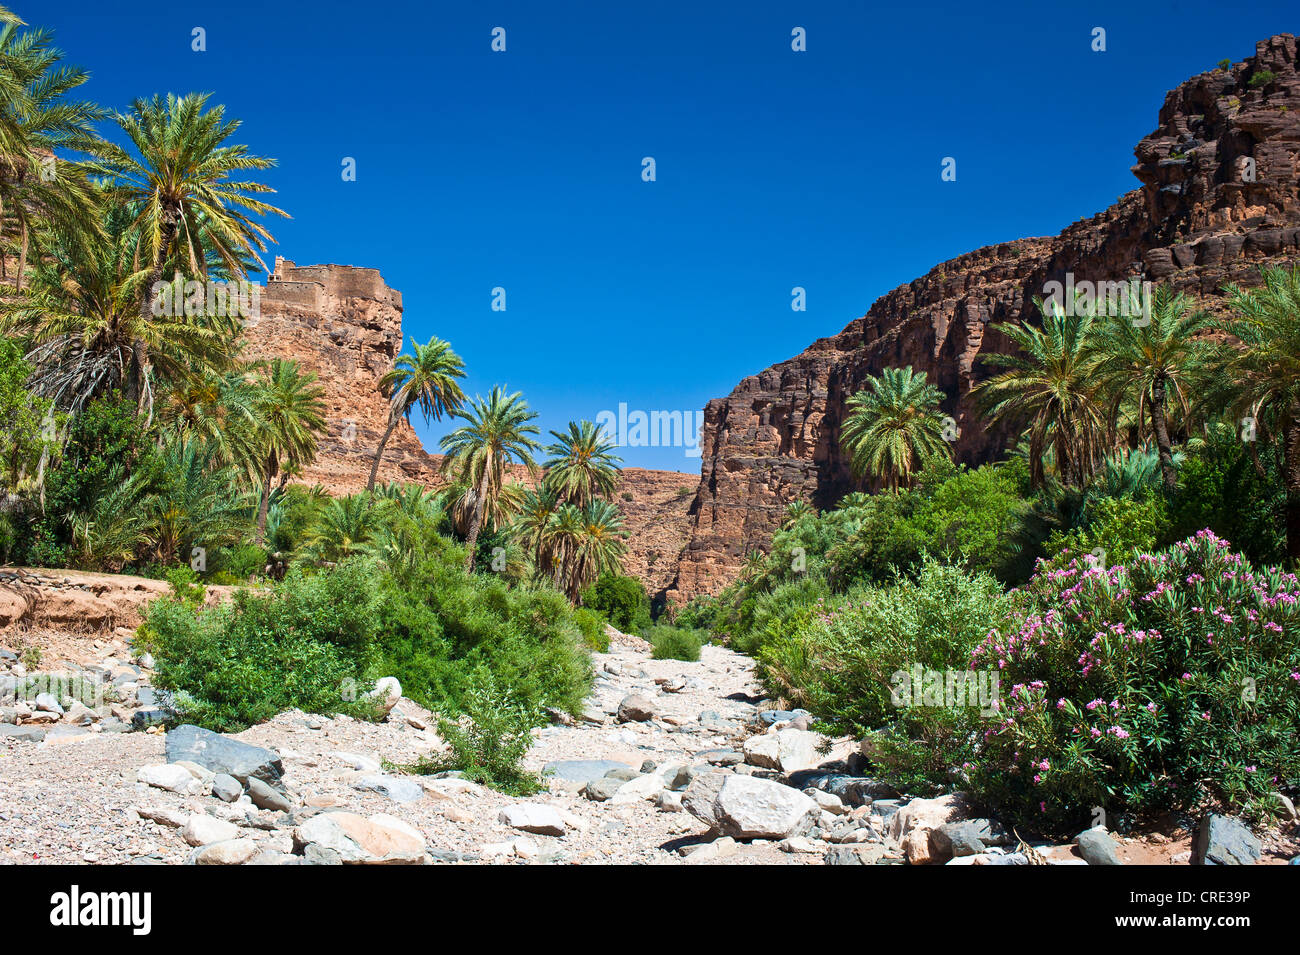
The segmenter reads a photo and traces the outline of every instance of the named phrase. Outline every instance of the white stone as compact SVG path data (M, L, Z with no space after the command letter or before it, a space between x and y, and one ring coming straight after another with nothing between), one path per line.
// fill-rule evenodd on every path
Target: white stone
M159 764L140 768L137 772L138 781L164 790L181 794L193 794L201 791L202 783L183 767L175 764Z
M499 812L498 821L513 828L532 833L554 836L563 836L567 830L563 819L553 807L547 805L534 803L525 803L505 807Z
M219 842L234 840L239 837L239 828L233 824L202 813L196 813L191 815L181 831L181 835L185 842L192 846L204 846Z
M722 834L738 838L765 838L780 839L803 834L811 827L819 812L817 805L809 797L794 789L766 779L731 774L705 773L696 778L683 794L683 805L691 814Z

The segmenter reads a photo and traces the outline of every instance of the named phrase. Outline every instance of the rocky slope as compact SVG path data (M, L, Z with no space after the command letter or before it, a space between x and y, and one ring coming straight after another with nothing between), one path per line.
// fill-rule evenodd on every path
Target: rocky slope
M402 293L387 286L377 269L337 265L301 266L279 257L261 296L260 316L246 322L247 355L252 358L291 358L317 375L325 390L326 428L316 459L300 478L303 483L323 485L331 494L347 494L365 488L375 449L386 425L388 405L376 384L403 349ZM678 493L684 486L693 490L698 478L693 474L626 468L614 498L625 516L629 548L624 563L626 572L641 579L653 595L661 594L675 579L678 558L686 542L690 495ZM445 483L439 469L443 456L427 453L410 423L403 421L390 437L379 472L379 481L409 482L436 488ZM522 467L512 476L528 485L532 480Z
M838 435L846 399L885 367L910 365L926 373L949 396L945 406L962 430L955 447L959 459L973 465L996 457L1009 436L972 420L969 391L983 373L978 356L1007 347L990 323L1033 319L1033 300L1050 280L1124 281L1132 277L1167 283L1203 296L1217 296L1226 283L1253 284L1258 266L1295 260L1300 249L1300 79L1295 36L1279 35L1258 43L1255 56L1232 67L1196 75L1166 95L1155 130L1136 145L1133 172L1142 185L1104 211L1071 226L1055 237L1024 239L978 249L935 267L926 275L883 296L837 335L816 341L801 354L741 381L728 397L708 402L702 436L702 471L691 509L690 539L668 598L678 602L700 593L715 593L733 578L746 550L768 543L786 503L801 498L826 506L853 487Z

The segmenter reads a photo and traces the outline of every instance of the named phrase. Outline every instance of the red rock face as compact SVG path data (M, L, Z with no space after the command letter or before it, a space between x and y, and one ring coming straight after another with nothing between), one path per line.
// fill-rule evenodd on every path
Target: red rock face
M349 494L365 488L376 447L387 424L388 403L376 385L403 349L401 293L388 287L377 270L336 265L299 266L281 258L260 299L260 317L245 324L248 358L291 358L316 375L325 392L327 426L315 460L301 477L301 483L323 485L331 494ZM660 597L676 576L680 555L690 532L688 512L698 479L694 474L626 468L614 497L630 533L624 571L642 580L653 595ZM442 456L427 453L411 425L404 420L388 440L377 481L399 481L437 488L446 483L439 471ZM521 467L511 477L531 486L533 478Z
M1049 281L1124 281L1131 278L1162 282L1213 300L1228 283L1256 284L1259 266L1294 261L1300 242L1300 79L1295 36L1279 35L1259 43L1255 56L1230 68L1197 75L1169 93L1159 114L1159 127L1136 146L1134 173L1142 186L1107 209L1051 238L1024 239L986 247L945 262L923 277L888 293L837 335L817 341L799 355L742 381L727 398L711 400L705 410L701 477L691 507L690 537L668 599L675 602L718 591L733 579L747 550L766 547L786 505L799 498L827 507L854 486L840 443L840 425L847 397L886 367L912 365L948 394L944 407L962 429L955 447L958 459L971 465L998 458L1011 436L972 417L969 395L972 385L988 373L974 359L1009 346L989 323L1036 319L1033 300ZM1267 72L1273 79L1251 86L1251 79Z

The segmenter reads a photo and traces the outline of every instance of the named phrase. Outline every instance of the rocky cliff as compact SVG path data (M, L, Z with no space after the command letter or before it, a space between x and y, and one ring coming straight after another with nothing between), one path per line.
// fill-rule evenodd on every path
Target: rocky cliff
M315 462L298 479L307 484L319 484L335 495L364 489L377 445L387 423L388 404L376 384L403 349L401 293L387 286L376 269L336 265L300 266L279 257L260 297L260 315L244 325L248 358L291 358L317 375L325 391L326 427ZM613 498L622 510L630 536L624 570L642 580L653 595L660 595L675 579L678 560L688 536L688 512L697 478L692 474L626 468ZM442 457L427 453L411 425L404 420L390 437L379 472L379 481L401 481L435 488L445 483L438 470ZM528 483L528 474L520 468L514 477Z
M945 408L962 428L956 447L958 459L973 465L998 456L1009 438L972 420L969 396L972 385L985 374L976 357L1008 346L989 323L1034 319L1033 300L1049 281L1124 281L1135 278L1168 283L1202 296L1217 297L1226 283L1253 284L1260 265L1295 260L1300 242L1300 198L1296 195L1300 161L1300 79L1295 36L1279 35L1258 43L1255 56L1233 66L1197 75L1167 94L1156 129L1136 146L1133 173L1142 185L1103 212L1074 224L1056 237L1024 239L983 248L938 265L925 276L887 293L836 336L819 340L802 353L740 382L728 397L709 401L704 414L702 471L691 509L690 538L668 598L678 602L699 593L715 593L734 577L746 550L766 546L787 503L802 498L826 507L854 486L839 441L845 399L885 367L909 365L924 371L948 396Z

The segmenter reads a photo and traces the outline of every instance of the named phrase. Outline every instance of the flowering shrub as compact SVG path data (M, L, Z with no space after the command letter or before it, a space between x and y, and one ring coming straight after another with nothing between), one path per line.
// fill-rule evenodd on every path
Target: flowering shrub
M1255 570L1210 531L1205 531L1158 554L1140 554L1127 565L1093 568L1081 559L1056 570L1045 566L1024 588L1030 604L1012 616L1013 625L994 632L972 653L971 667L996 666L1002 674L999 716L984 728L969 780L975 795L1011 816L1037 820L1043 829L1076 827L1101 806L1114 827L1116 817L1163 810L1190 810L1213 801L1239 809L1259 809L1270 792L1293 785L1300 774L1300 582L1276 569Z

